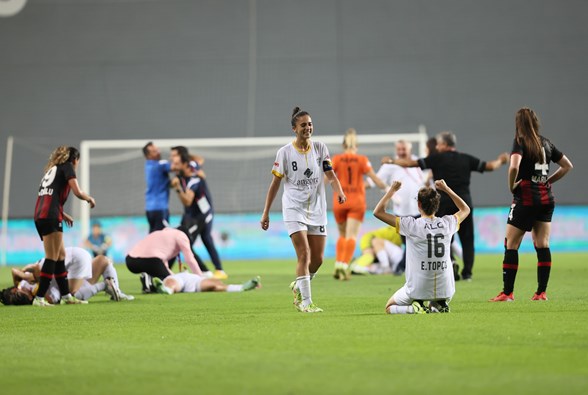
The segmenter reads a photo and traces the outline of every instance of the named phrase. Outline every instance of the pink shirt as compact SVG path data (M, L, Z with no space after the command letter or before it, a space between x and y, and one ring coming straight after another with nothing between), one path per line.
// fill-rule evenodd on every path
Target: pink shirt
M156 231L150 234L138 243L129 251L128 256L135 258L158 258L162 260L167 267L168 261L182 252L186 264L190 267L191 271L195 274L201 275L202 273L193 255L188 237L185 233L177 229L168 227L160 231Z

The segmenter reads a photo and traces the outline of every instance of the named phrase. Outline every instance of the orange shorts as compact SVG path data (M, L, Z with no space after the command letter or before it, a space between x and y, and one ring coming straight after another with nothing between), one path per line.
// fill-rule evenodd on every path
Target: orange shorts
M350 205L343 204L334 207L333 211L336 223L340 224L347 221L348 218L352 218L357 220L363 222L366 210L365 205Z

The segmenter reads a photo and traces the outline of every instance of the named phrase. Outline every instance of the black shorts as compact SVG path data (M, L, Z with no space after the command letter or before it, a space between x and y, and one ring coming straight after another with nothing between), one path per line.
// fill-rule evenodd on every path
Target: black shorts
M40 237L42 241L44 236L45 236L55 232L63 232L63 228L62 221L55 219L40 219L33 221L35 222L35 226Z
M125 259L127 267L131 272L137 274L145 272L146 273L153 277L157 277L163 280L170 275L169 270L161 259L153 257L149 258L135 258L127 255Z
M551 222L554 209L554 205L530 206L524 206L520 203L512 203L508 217L507 224L511 225L519 229L526 231L530 231L532 228L534 223L538 221L541 222Z

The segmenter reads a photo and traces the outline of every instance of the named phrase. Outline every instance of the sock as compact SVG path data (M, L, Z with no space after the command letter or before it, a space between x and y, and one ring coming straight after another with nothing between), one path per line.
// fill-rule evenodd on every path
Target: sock
M384 249L383 249L378 252L377 253L376 255L380 264L383 269L389 269L390 267L390 263L388 255L386 250Z
M503 267L503 282L504 286L503 291L506 294L511 294L514 289L514 285L518 268L518 250L511 249L507 249L504 254Z
M537 279L538 283L537 294L545 292L548 284L552 262L551 261L551 254L549 246L548 248L536 248L537 257L538 261L537 266Z
M353 262L358 266L367 267L374 262L375 257L373 254L369 253L365 253L362 255Z
M342 237L339 237L336 243L336 261L338 262L342 262L343 260L346 239Z
M117 272L112 263L110 262L106 267L102 275L104 279L108 278L112 278L118 288L119 285Z
M391 262L391 268L394 273L398 270L399 265L402 260L404 255L404 250L400 247L395 245L391 247L393 248L387 248L387 250L386 250L391 256L389 254L389 259Z
M240 285L233 284L229 284L227 287L227 291L225 292L242 292L243 290L243 285L239 284Z
M50 259L45 259L41 270L40 277L39 286L36 295L41 298L45 298L44 297L48 289L55 270L55 261Z
M307 306L311 304L312 303L311 296L310 276L299 276L296 280L297 285L296 283L298 289L300 290L302 298L302 306Z
M81 300L87 300L98 293L105 290L105 286L104 282L100 282L93 285L86 281L85 280L83 284L80 288L75 294L75 297Z
M390 314L414 314L414 310L412 305L406 306L393 305L389 306L388 310Z
M69 288L67 277L68 273L66 269L64 260L58 260L55 264L55 272L54 276L62 296L66 295L70 293Z
M344 246L342 262L346 264L350 264L349 263L353 257L355 251L356 243L356 239L354 238L347 238Z

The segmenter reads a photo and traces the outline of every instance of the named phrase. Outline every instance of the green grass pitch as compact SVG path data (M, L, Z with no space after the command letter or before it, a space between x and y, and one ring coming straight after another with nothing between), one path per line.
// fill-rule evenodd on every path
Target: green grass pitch
M33 393L54 394L423 394L586 394L588 390L588 270L586 254L555 254L547 302L530 302L536 280L535 256L522 255L513 303L490 303L486 301L501 290L501 255L478 256L472 283L458 282L451 314L386 316L383 307L390 295L403 284L403 278L390 276L354 277L348 282L338 282L331 277L332 261L328 261L312 284L313 300L326 311L319 314L302 314L295 311L288 286L294 276L294 261L226 262L230 283L239 283L259 273L264 287L256 291L238 294L215 294L141 295L138 278L117 264L122 290L138 297L134 302L111 303L103 293L94 297L87 306L62 306L47 308L0 306L0 393L5 394ZM9 268L1 267L0 286L9 286Z

